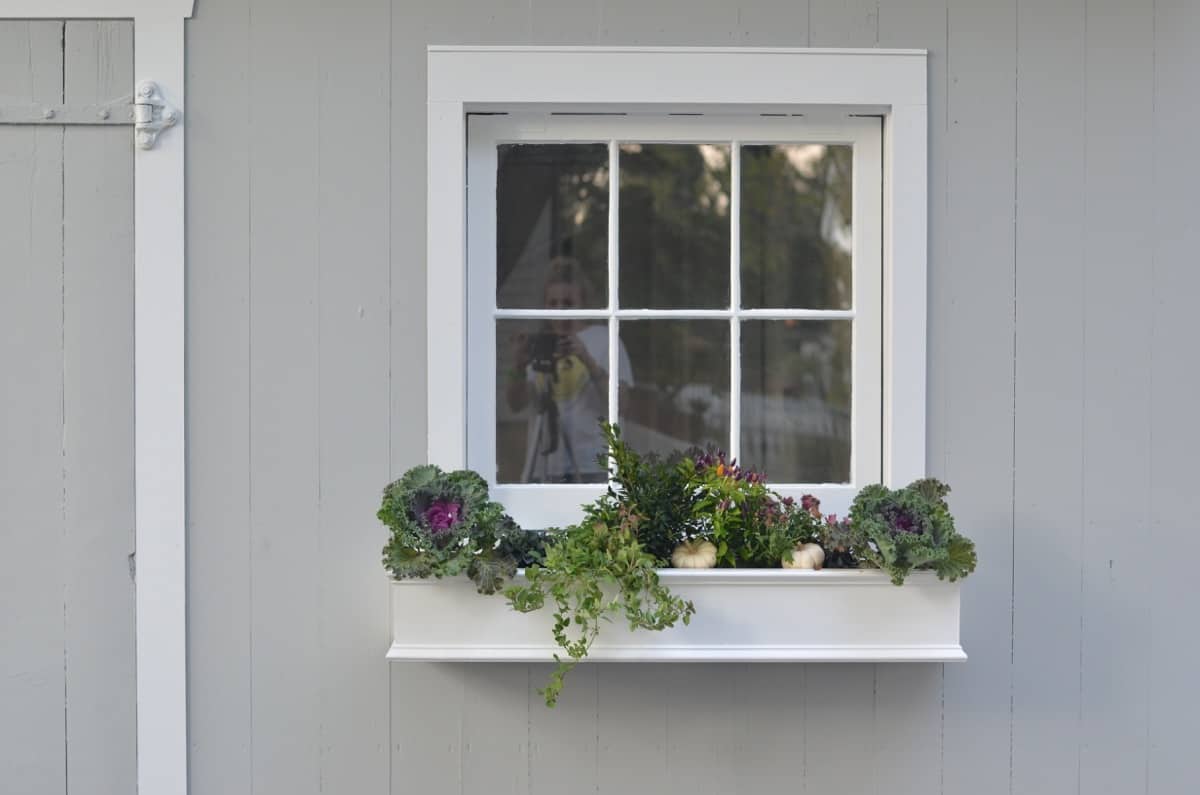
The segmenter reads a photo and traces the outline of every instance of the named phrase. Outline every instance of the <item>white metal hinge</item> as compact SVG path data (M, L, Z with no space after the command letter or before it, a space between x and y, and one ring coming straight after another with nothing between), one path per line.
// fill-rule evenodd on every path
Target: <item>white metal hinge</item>
M155 83L151 81L140 81L137 87L134 104L135 142L139 148L147 150L153 148L161 131L176 124L182 115L179 110L168 104Z

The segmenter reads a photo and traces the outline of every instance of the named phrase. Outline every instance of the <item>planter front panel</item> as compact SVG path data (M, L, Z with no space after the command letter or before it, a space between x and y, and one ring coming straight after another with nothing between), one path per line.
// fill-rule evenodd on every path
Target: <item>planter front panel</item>
M691 622L662 632L630 631L620 615L602 630L587 659L594 661L730 661L950 661L966 659L959 641L959 584L941 582L930 572L914 572L902 587L893 586L885 574L872 570L717 570L695 571L668 569L659 573L672 592L693 602L697 611ZM553 644L551 608L524 615L512 610L502 595L482 596L466 577L442 580L410 580L393 582L393 644L387 656L391 660L496 661L546 662L560 649Z

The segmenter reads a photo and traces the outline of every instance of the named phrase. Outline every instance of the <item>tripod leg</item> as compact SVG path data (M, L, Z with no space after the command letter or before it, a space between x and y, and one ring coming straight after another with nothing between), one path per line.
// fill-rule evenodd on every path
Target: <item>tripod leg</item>
M544 458L541 454L541 442L544 430L545 416L544 412L538 411L533 419L534 427L530 439L527 443L526 458L521 481L525 483L533 482L533 475L538 458Z

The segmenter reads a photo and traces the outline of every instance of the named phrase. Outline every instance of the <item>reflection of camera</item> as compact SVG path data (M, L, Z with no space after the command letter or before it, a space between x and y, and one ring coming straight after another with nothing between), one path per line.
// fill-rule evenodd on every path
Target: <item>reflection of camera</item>
M556 372L555 363L559 357L558 350L562 336L548 331L541 331L529 339L528 348L531 369L536 372L551 374Z

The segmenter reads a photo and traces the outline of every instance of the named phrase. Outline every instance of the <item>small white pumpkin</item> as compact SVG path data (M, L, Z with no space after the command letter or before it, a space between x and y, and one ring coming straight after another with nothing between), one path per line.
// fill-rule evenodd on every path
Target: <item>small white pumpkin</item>
M676 547L671 556L672 566L676 568L691 568L695 569L712 568L716 565L717 557L717 547L709 541L697 539L685 542Z
M783 568L793 569L809 569L820 570L823 565L825 554L821 546L815 543L806 543L798 547L788 556L781 561Z

